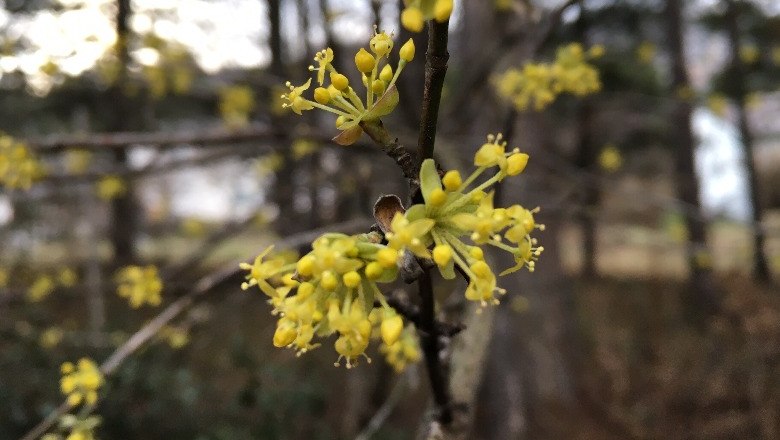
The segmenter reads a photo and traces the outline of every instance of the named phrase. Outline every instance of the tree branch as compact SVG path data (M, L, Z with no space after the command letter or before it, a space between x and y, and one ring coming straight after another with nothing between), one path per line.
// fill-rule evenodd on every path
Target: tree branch
M418 281L420 304L419 322L417 326L420 331L421 347L426 360L426 365L435 404L434 417L440 423L447 425L452 421L452 400L449 388L449 369L442 350L439 330L436 325L435 312L435 302L431 277L429 268L425 268ZM428 45L426 55L425 79L418 146L421 159L433 158L442 90L446 74L449 55L447 48L449 22L440 23L432 19L428 24ZM421 203L422 194L412 188L413 202Z

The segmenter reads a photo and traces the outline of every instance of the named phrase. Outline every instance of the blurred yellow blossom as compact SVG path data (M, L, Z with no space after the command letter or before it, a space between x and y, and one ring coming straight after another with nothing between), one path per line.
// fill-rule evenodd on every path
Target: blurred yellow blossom
M82 174L86 172L92 160L92 153L86 149L70 149L65 155L65 168L68 173L73 174Z
M39 342L40 346L45 349L49 349L54 347L58 345L62 340L64 336L64 332L60 328L56 327L49 327L40 333Z
M305 139L297 139L292 143L292 147L293 159L298 160L311 154L317 151L319 147L317 143L313 141Z
M240 128L248 124L250 114L255 106L254 92L250 87L246 86L235 85L229 87L223 88L220 92L219 112L226 125L233 128Z
M189 341L189 335L186 329L174 326L166 326L161 329L160 336L171 348L175 349L179 349L187 345Z
M97 182L96 189L97 193L100 198L107 201L121 196L125 194L127 190L126 183L118 176L110 175L104 177Z
M81 358L75 366L70 362L63 363L61 367L62 377L60 383L61 392L67 396L67 401L70 406L76 406L83 402L89 405L93 405L97 402L98 396L97 392L104 382L104 379L95 362L87 358Z
M614 172L621 168L623 161L620 151L614 144L607 144L602 149L599 155L599 166L604 170L608 172Z
M757 47L753 45L744 45L739 48L739 57L741 61L747 64L752 64L758 61L759 57L760 57L760 53Z
M17 140L12 137L0 132L0 185L4 186L10 189L29 189L35 181L41 179L45 174L45 169L43 165L26 144Z
M57 274L57 281L61 286L66 287L72 287L77 283L78 279L76 272L72 269L67 267L64 267L59 270Z
M728 99L724 95L720 94L712 94L708 99L707 104L709 109L716 115L721 117L725 117L727 113L728 107Z
M637 47L636 52L636 56L639 61L644 64L649 64L653 62L655 58L657 53L657 49L655 44L648 41L644 41Z
M163 287L162 281L159 277L157 268L153 266L139 267L141 266L128 266L119 270L114 278L118 284L117 293L120 297L127 298L132 308L138 308L146 304L153 306L158 306L161 302L161 294Z
M27 299L32 302L39 302L51 294L54 290L56 286L52 278L47 275L40 275L27 290L26 295Z
M206 224L202 221L196 218L187 218L182 222L181 227L182 232L187 236L192 237L201 237L205 235L207 231Z
M600 46L594 46L587 53L579 43L573 43L558 49L555 61L551 63L528 63L520 69L512 68L497 77L496 86L499 95L511 101L518 110L525 110L530 107L537 111L542 110L552 103L560 94L569 93L578 96L583 96L597 92L601 89L601 84L598 71L588 61L597 58L603 54L604 48Z

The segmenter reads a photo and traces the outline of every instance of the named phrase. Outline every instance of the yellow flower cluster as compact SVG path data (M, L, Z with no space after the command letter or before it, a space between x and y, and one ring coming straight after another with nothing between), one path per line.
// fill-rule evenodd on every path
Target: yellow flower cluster
M161 294L163 287L162 281L158 274L157 268L153 266L139 267L141 266L128 266L119 270L114 278L118 284L117 293L120 297L127 298L132 308L138 308L146 304L153 306L158 306L161 302Z
M534 230L545 228L535 222L534 215L539 209L530 210L516 204L507 208L495 208L493 202L493 193L486 192L491 186L507 177L520 174L526 167L529 156L516 149L506 152L506 144L500 135L491 137L475 154L474 163L477 169L464 181L458 171L452 170L440 177L433 160L429 159L423 162L420 174L421 190L425 203L411 206L404 214L396 213L391 223L391 232L387 233L388 246L401 252L408 251L421 258L431 258L438 267L443 277L447 279L455 278L455 264L469 277L469 283L465 295L467 299L480 302L483 306L489 303L498 304L495 293L504 293L503 289L497 287L495 274L484 259L483 245L490 245L508 252L514 257L515 265L500 274L507 274L525 267L533 271L537 259L543 250L530 235ZM495 168L497 172L491 177L478 185L474 183L486 170ZM462 240L466 237L473 244L468 244Z
M92 153L87 150L78 148L69 150L65 155L64 159L65 165L65 169L68 173L78 175L85 173L88 169L92 161Z
M333 67L334 53L332 49L328 48L318 52L314 58L317 66L309 66L310 70L316 72L316 80L318 85L313 94L314 101L302 96L311 86L312 79L297 87L288 82L289 93L282 95L284 109L288 108L297 114L317 108L337 115L336 126L342 132L335 140L343 145L349 145L357 141L363 132L360 123L366 121L375 121L393 111L399 102L399 95L394 85L405 65L413 59L415 54L415 46L411 39L400 48L399 53L400 59L395 71L387 61L394 46L394 42L391 35L376 32L369 44L370 52L362 47L356 54L354 60L366 90L365 101L361 99L352 87L348 78Z
M603 55L604 50L602 46L593 46L586 52L579 43L573 43L558 49L554 63L528 63L521 69L509 69L497 78L496 85L499 95L510 100L518 110L525 110L531 106L537 111L541 111L553 102L560 94L569 93L579 97L598 92L601 88L601 84L598 71L589 61Z
M38 302L46 298L56 289L57 285L68 288L73 287L78 280L77 274L70 268L65 267L60 269L56 274L40 274L27 289L26 294L27 300L31 302Z
M381 236L376 233L351 236L330 232L313 241L311 252L291 264L280 257L266 258L272 247L261 253L252 264L242 263L241 268L249 271L242 289L256 286L268 296L274 314L279 316L273 342L276 347L289 347L295 349L299 355L319 346L313 339L336 335L334 347L339 356L336 365L343 360L349 369L363 356L370 361L365 352L372 338L381 339L385 353L395 353L388 360L397 368L420 357L413 355L417 340L408 335L404 336L402 346L396 346L404 333L404 320L388 303L377 284L390 282L396 279L401 255L396 249L380 244Z
M248 124L250 114L255 106L255 101L254 94L251 88L247 86L231 86L221 90L219 108L220 114L226 124L230 127L235 128L239 128Z
M89 405L93 405L97 402L99 388L103 385L104 379L96 363L90 359L86 358L81 358L75 366L70 362L63 363L61 367L62 377L60 383L61 392L67 396L67 401L70 406L76 406L83 402Z
M10 189L29 189L35 181L44 176L45 172L44 166L28 147L26 144L17 140L12 137L0 132L0 185L4 186Z
M412 32L420 32L424 27L425 21L433 19L439 22L444 22L450 19L454 4L453 0L404 0L405 7L401 14L401 24L408 30Z

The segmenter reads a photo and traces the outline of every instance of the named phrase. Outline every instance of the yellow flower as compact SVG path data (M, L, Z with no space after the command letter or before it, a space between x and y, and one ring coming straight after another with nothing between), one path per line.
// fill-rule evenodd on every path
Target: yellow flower
M334 59L334 54L332 48L327 48L315 54L314 60L318 63L318 67L311 66L308 68L312 71L317 71L317 80L319 85L323 85L325 79L325 75L332 63Z
M311 102L302 97L303 92L309 89L311 84L311 78L301 86L295 87L289 81L285 84L289 88L290 92L282 96L282 98L289 102L283 104L283 108L290 108L297 114L301 115L303 111L312 110L314 107Z
M161 294L163 287L162 281L159 277L156 267L152 266L141 267L139 266L127 266L118 271L115 277L118 286L117 293L120 297L127 298L132 308L138 308L146 304L153 306L157 306L161 304Z
M69 362L62 364L61 370L63 374L60 383L61 392L66 395L69 406L76 406L83 402L89 405L93 405L96 403L98 396L97 392L104 383L104 379L95 362L87 358L83 358L78 361L76 366Z
M44 166L33 152L28 148L26 144L17 141L13 138L0 132L0 185L4 186L10 189L29 189L33 183L41 178L45 175L45 170Z
M406 248L416 255L425 258L430 258L431 255L427 248L427 244L426 235L435 224L434 220L426 218L415 220L410 222L403 214L397 212L394 216L391 222L391 231L386 234L389 247L398 250Z

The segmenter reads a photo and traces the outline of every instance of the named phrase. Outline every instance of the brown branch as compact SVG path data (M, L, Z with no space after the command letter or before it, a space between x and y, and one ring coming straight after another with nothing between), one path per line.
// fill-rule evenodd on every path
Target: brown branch
M368 136L379 145L383 152L393 159L402 171L405 177L413 182L417 182L419 171L420 162L407 148L400 144L398 138L394 138L387 130L381 121L377 123L369 122L361 122L360 125Z
M421 347L425 357L427 371L435 403L434 418L446 426L452 421L452 399L449 387L449 368L442 355L442 347L439 330L436 325L435 312L435 304L430 269L426 267L418 280L420 304L419 322L417 326L420 331ZM428 45L426 55L425 79L418 146L420 158L425 159L433 157L441 97L449 56L447 48L449 27L449 22L440 23L432 19L428 25ZM422 194L412 188L413 202L421 203Z
M240 262L236 261L198 280L190 291L169 305L158 315L138 330L121 346L116 349L100 367L101 372L107 377L113 374L129 356L133 354L156 335L162 328L190 307L205 294L229 281L238 279L243 271L238 266ZM332 225L293 235L277 243L280 248L293 248L301 246L312 241L324 233L334 231L352 232L365 229L371 224L366 218ZM63 415L67 413L71 406L64 402L19 440L36 440L48 431L55 422Z
M447 65L449 58L447 47L448 42L449 22L440 23L435 20L429 21L428 45L426 57L424 93L421 114L420 131L418 145L421 159L433 158L441 97L442 91L447 70Z

